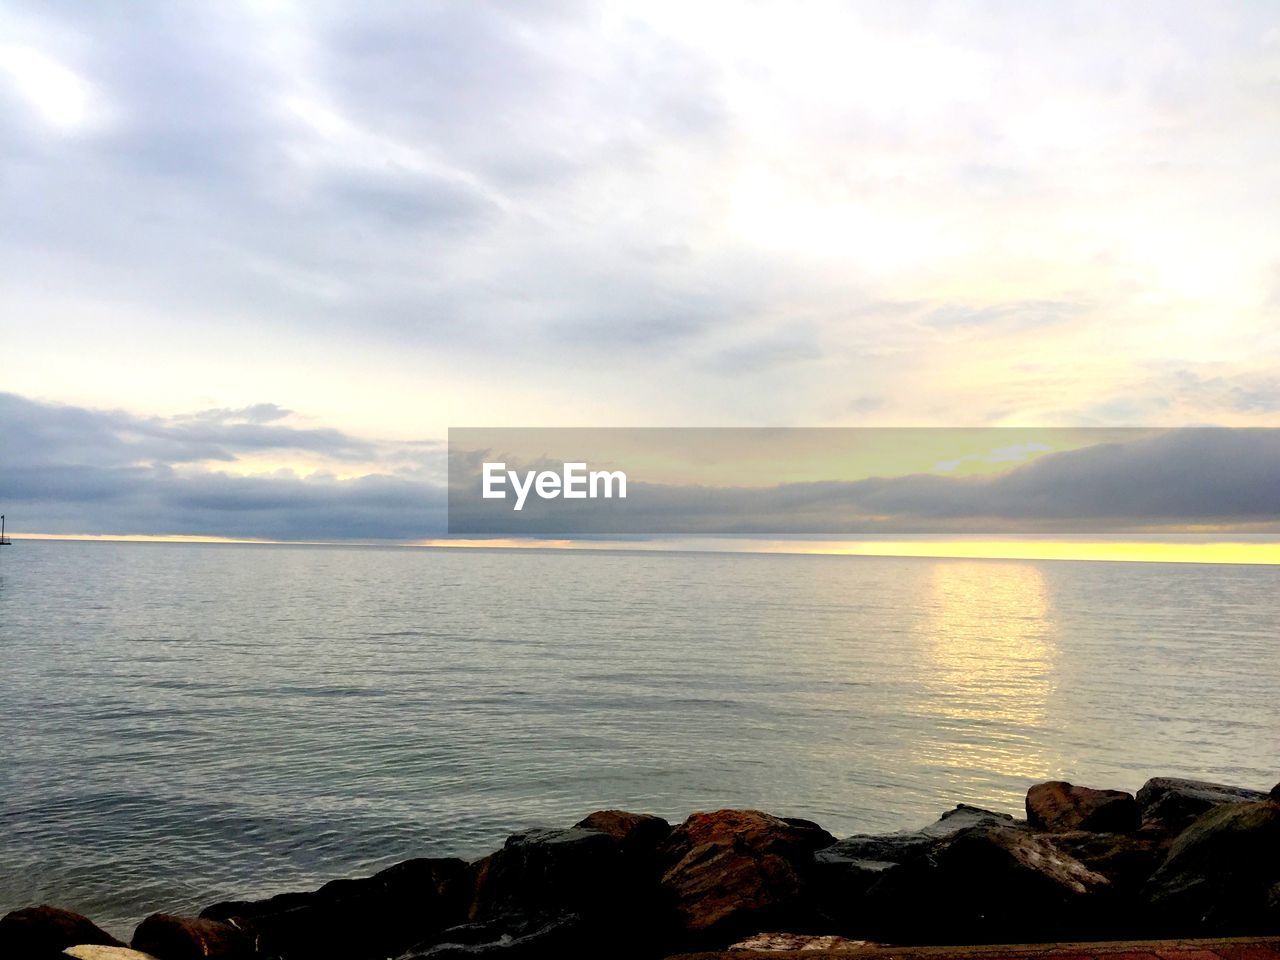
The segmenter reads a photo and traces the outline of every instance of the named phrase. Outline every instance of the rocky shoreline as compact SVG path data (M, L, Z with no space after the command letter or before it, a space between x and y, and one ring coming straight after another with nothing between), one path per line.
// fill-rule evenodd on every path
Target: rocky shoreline
M365 878L332 881L318 890L209 905L195 918L156 913L139 924L128 948L82 916L47 905L16 910L0 920L0 957L39 960L56 957L254 960L438 960L482 956L519 960L542 957L656 958L687 950L723 948L765 932L907 944L967 944L1280 934L1280 785L1268 793L1206 782L1157 777L1135 795L1054 781L1028 790L1025 820L961 804L919 831L835 838L816 823L743 809L696 813L674 827L658 816L602 810L565 829L535 829L511 836L502 848L471 864L458 859L412 859Z

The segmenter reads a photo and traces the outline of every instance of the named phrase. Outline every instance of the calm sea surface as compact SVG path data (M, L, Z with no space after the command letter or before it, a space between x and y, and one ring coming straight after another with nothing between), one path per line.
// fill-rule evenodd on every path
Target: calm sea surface
M83 911L118 932L155 908L184 912L219 899L302 889L420 855L481 855L520 825L572 823L590 810L613 805L680 818L694 810L740 804L815 819L837 834L918 826L960 800L1015 812L1027 785L1051 777L1135 790L1150 774L1196 775L1267 789L1280 778L1280 568L775 556L18 542L0 552L0 911L45 900Z

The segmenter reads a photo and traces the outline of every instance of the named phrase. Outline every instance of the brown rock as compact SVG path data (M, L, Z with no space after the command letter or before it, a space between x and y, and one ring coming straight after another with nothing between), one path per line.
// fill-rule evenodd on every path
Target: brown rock
M592 813L577 823L575 827L598 831L612 837L618 842L625 853L645 854L652 853L662 841L668 837L671 831L670 824L664 819L656 816L616 810L605 810Z
M806 878L813 852L834 842L833 836L809 821L779 818L751 810L722 810L692 815L672 832L660 852L665 868L660 884L675 908L678 926L688 934L721 938L771 925L781 929L806 922L814 906L805 902Z
M153 914L142 921L134 933L131 945L133 949L150 954L160 960L254 960L257 956L252 939L247 933L225 923L207 919L182 917L163 914Z
M1026 809L1029 825L1035 829L1056 832L1083 830L1106 832L1129 832L1137 830L1140 824L1140 810L1134 797L1126 792L1115 790L1101 790L1073 785L1064 781L1052 781L1031 786L1026 797Z
M67 947L83 944L121 946L121 942L103 931L87 918L73 912L46 905L42 905L12 911L0 920L0 957L18 957L39 960L56 957Z

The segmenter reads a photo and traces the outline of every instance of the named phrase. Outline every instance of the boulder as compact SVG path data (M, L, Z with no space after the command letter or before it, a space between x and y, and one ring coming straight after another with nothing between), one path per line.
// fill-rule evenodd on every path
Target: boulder
M1168 931L1198 935L1240 935L1254 933L1274 933L1280 926L1280 905L1276 895L1280 888L1280 804L1267 800L1251 802L1227 802L1204 813L1181 833L1143 892L1157 925Z
M57 957L68 947L84 944L122 946L121 942L103 931L87 918L76 913L46 905L42 905L12 911L0 920L0 956L30 958L34 960Z
M1255 790L1209 782L1174 778L1152 778L1139 790L1136 797L1144 826L1174 837L1199 816L1211 809L1226 804L1254 802L1266 799L1267 794Z
M591 928L579 915L567 914L555 917L516 916L480 923L464 924L444 931L401 956L399 960L463 960L473 957L494 957L503 960L544 960L551 957L628 956L632 953L631 946L605 930Z
M1139 807L1133 795L1120 790L1102 790L1079 786L1063 781L1051 781L1033 786L1028 790L1025 801L1028 823L1034 829L1055 832L1063 832L1080 830L1104 832L1131 832L1139 829L1141 818Z
M659 844L667 838L671 831L670 824L664 819L656 816L616 810L604 810L592 813L577 823L574 827L598 831L610 836L618 842L624 854L633 855L649 858L655 854Z
M243 931L219 921L162 914L153 914L142 921L134 932L131 945L133 949L151 955L160 960L253 960L258 957L252 938Z
M807 875L812 865L812 853L835 842L832 836L811 821L782 818L752 810L721 810L709 813L695 813L673 831L659 852L664 869L660 886L674 910L676 925L683 934L697 939L721 941L769 926L783 930L805 925L817 916L813 903L807 899Z
M150 955L122 946L84 945L77 945L66 949L61 956L79 960L157 960Z
M381 958L401 952L431 934L463 920L466 865L463 860L420 858L394 865L367 878L334 880L314 892L281 894L261 901L232 901L213 905L202 910L201 918L225 922L247 932L260 952L284 960L308 960Z
M857 925L863 910L862 895L889 871L928 854L944 841L964 830L979 826L1017 826L1018 822L1009 815L962 804L944 814L935 822L915 831L878 835L856 835L845 838L814 853L813 879L815 898L824 917L843 930Z
M1089 831L1072 831L1048 835L1046 839L1058 850L1078 861L1090 870L1106 878L1117 895L1137 894L1164 858L1165 849L1158 837L1141 832L1125 833L1105 833Z
M533 829L509 837L501 849L471 865L472 897L468 918L474 922L513 917L557 917L569 914L615 914L626 911L639 879L623 854L619 839L597 830L576 827L567 829Z
M886 874L867 891L867 931L880 939L909 943L985 943L1045 941L1093 935L1100 929L1101 906L1110 899L1110 882L1052 844L1049 836L1012 826L981 826L967 829L944 841L933 852Z

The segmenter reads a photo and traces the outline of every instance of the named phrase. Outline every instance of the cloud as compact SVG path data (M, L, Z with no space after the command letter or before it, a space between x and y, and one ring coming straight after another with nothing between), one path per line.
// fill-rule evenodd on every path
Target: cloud
M478 474L472 461L456 453L450 527L453 533L556 535L736 534L740 535L1061 534L1187 533L1203 527L1236 532L1280 532L1280 429L1203 429L1135 432L1133 440L1111 440L1043 456L993 475L953 476L950 472L779 484L761 487L671 484L638 475L629 476L627 500L529 501L518 515L502 500L480 500ZM1020 461L1031 447L997 447L994 462ZM767 453L767 447L750 447L753 461ZM778 470L786 470L785 457L779 457ZM660 436L647 442L661 448ZM602 454L592 462L612 462ZM528 469L508 462L508 469Z
M438 444L379 444L356 439L334 429L297 427L281 423L291 412L271 404L161 418L41 403L10 394L0 394L0 494L14 528L46 533L201 535L292 540L411 539L434 535L444 530L443 458ZM220 468L268 451L285 458L302 452L338 463L376 461L375 471L345 478L319 471L303 476L287 469L241 476Z

